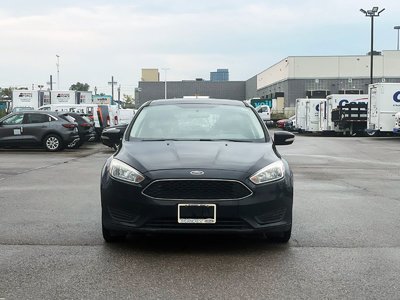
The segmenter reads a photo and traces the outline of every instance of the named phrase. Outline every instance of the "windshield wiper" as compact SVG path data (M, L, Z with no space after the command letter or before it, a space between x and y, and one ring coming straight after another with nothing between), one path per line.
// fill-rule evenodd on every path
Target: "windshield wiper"
M237 142L254 142L253 140L249 140L237 139L201 139L198 141L222 141Z
M181 141L178 139L140 139L140 141Z

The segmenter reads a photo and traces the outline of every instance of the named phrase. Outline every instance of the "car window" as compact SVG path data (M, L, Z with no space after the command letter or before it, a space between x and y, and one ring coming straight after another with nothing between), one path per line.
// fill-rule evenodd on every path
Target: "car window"
M81 117L85 122L90 123L92 122L88 116L81 116Z
M67 115L63 114L65 115L60 115L61 118L69 122L73 123L75 122L75 118L69 115Z
M22 114L16 114L4 120L3 120L2 124L5 125L15 125L22 124L23 119L24 115Z
M266 138L261 124L251 108L242 106L191 104L148 106L143 108L132 127L129 137L140 139L162 139L195 140L201 139L210 140L230 140L251 141L264 142Z
M41 123L49 122L50 117L46 114L26 114L25 121L24 123L26 124L30 124Z

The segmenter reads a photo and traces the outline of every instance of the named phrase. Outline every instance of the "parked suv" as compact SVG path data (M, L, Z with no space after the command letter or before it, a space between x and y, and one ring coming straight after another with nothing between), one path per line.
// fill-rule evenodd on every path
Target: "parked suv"
M84 142L88 141L90 142L95 140L96 135L94 129L94 123L84 114L80 114L72 112L62 112L61 111L60 116L64 118L67 118L69 122L77 123L78 127L78 132L80 140L79 141L75 143L71 143L67 145L67 148L78 148L84 144Z
M42 146L48 151L52 151L52 152L61 150L67 145L71 143L75 143L79 141L78 129L76 123L72 123L66 119L62 118L56 112L36 111L27 111L23 112L12 113L0 119L0 147Z

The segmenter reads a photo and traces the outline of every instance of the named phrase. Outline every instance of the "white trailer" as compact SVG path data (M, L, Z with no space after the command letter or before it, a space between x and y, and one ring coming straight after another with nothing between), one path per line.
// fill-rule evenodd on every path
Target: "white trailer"
M13 90L12 97L12 108L14 109L22 107L27 108L36 109L34 110L38 109L39 105L39 91L37 90Z
M296 100L296 127L299 132L318 132L320 128L319 123L319 119L320 103L327 100L324 99L300 98Z
M76 91L51 91L51 104L78 104L77 102Z
M368 116L367 114L367 134L371 136L380 134L381 133L393 133L393 125L396 113L400 112L400 83L377 83L375 84L369 84Z
M79 91L75 93L78 99L78 103L81 104L91 104L93 103L92 98L92 92L90 91Z
M321 103L320 108L320 130L323 132L340 132L344 131L337 127L332 120L332 110L336 109L340 106L351 103L357 104L360 103L368 103L368 94L332 94L326 97L326 103Z

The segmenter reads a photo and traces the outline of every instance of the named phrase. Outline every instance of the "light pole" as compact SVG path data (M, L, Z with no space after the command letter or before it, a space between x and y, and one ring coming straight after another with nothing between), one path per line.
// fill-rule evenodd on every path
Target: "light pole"
M371 18L371 41L370 60L370 82L372 85L373 81L373 37L374 21L374 17L378 17L385 9L384 7L382 10L378 11L379 9L378 7L374 7L370 10L366 10L362 9L359 10L366 16Z
M57 89L60 90L60 86L59 73L59 60L60 56L58 55L56 55L57 59L57 64L56 62L57 70Z
M399 34L400 26L394 26L394 29L397 30L397 50L399 50Z
M164 93L165 98L164 96L165 101L167 98L167 70L168 72L169 68L162 68L163 71L164 69L164 89L165 87Z

